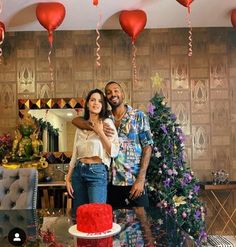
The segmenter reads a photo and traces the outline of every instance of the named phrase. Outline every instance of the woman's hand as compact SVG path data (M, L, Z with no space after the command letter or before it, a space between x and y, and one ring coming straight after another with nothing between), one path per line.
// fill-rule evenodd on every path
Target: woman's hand
M74 192L70 179L66 179L66 186L68 194L73 198L74 198L73 193Z
M95 122L91 122L91 127L94 132L99 136L102 136L100 135L104 134L103 127L103 121L99 120L101 121Z

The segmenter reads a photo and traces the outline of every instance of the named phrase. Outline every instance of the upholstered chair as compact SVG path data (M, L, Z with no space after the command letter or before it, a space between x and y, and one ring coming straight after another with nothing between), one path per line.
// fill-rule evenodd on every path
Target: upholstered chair
M38 171L34 168L6 169L0 166L0 210L17 209L36 209L37 199Z

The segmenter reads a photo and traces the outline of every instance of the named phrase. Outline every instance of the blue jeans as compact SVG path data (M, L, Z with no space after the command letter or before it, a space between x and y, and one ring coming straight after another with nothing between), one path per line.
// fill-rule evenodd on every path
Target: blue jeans
M107 197L108 170L106 166L102 163L90 164L85 164L78 161L73 171L71 179L72 181L72 186L74 191L73 212L74 216L78 206L83 204L96 202L99 203L106 203Z

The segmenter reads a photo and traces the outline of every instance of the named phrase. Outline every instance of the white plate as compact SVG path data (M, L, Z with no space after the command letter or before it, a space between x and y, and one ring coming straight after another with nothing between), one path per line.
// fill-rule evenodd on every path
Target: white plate
M96 239L105 238L116 234L120 232L121 228L121 226L119 224L113 223L112 229L109 230L105 232L97 233L88 233L82 232L77 230L77 226L76 224L70 227L69 230L68 230L70 234L76 237L87 239Z

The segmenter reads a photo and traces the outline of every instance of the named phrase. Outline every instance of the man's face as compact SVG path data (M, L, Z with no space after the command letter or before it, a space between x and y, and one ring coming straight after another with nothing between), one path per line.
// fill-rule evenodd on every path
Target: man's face
M123 103L124 98L124 94L120 86L115 83L112 83L107 86L105 90L106 97L108 101L112 108L113 108L117 107Z

